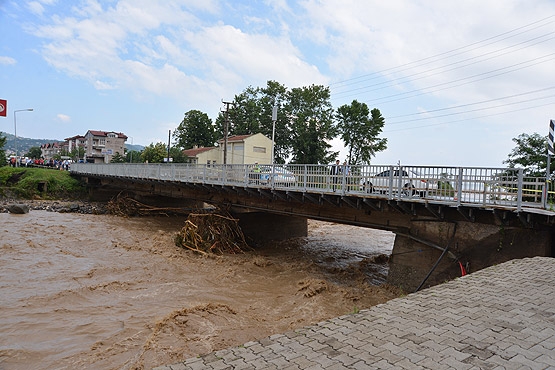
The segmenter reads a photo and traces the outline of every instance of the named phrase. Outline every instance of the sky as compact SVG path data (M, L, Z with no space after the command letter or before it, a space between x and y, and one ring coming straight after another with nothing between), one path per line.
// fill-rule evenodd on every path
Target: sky
M381 112L386 122L381 136L388 139L388 148L374 157L371 164L393 165L505 167L504 161L515 146L513 139L524 133L548 135L549 119L555 119L555 2L551 0L464 0L425 1L405 0L265 0L261 1L179 0L0 0L0 98L8 101L8 117L0 117L0 131L28 138L61 140L93 130L114 131L127 134L129 144L165 143L189 110L201 110L214 120L225 105L248 87L264 87L270 79L291 88L316 84L330 87L333 108L358 100ZM347 156L343 143L338 138L331 143L342 161ZM14 123L14 110L33 108L33 112L18 112Z

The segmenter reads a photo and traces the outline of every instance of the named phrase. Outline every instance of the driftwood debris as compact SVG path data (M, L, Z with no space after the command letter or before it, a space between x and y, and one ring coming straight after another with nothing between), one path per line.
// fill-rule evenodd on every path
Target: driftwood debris
M150 206L140 202L130 197L123 193L119 193L116 197L112 198L107 204L106 208L109 213L119 216L134 216L157 215L180 214L184 214L189 213L190 210L181 208L161 207Z
M211 253L220 254L231 254L242 253L250 248L246 242L244 235L238 224L238 220L229 216L216 213L190 213L183 228L175 236L174 240L177 246L185 248L201 254L207 254Z

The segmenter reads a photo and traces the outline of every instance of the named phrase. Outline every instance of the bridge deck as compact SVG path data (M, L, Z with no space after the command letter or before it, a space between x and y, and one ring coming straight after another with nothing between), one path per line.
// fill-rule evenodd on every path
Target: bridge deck
M156 370L231 369L400 369L476 369L480 368L531 369L555 369L555 258L536 257L511 261L482 270L450 282L399 298L357 313L335 318L316 325L250 342L243 345L188 359L179 363L157 367Z
M321 165L293 165L281 166L262 165L262 169L253 165L216 165L162 164L73 164L70 169L74 173L79 174L137 179L237 187L246 188L291 191L313 194L329 194L367 198L371 198L454 206L464 206L497 209L518 212L524 211L546 215L555 215L553 184L544 178L525 178L521 169L402 166L349 166L348 170L344 169L337 175L333 175L333 166Z

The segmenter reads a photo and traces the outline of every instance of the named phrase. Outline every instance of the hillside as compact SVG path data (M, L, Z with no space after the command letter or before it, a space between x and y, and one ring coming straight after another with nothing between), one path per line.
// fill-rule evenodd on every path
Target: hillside
M22 154L28 152L31 147L39 147L44 144L52 143L57 142L63 142L63 139L38 139L28 138L17 136L17 148L19 153ZM1 135L6 137L7 139L6 145L3 148L7 153L15 151L15 135L0 131ZM127 150L142 151L145 147L141 145L134 145L126 144L125 146Z
M39 147L44 144L56 142L64 142L60 139L34 139L22 137L17 136L17 148L19 153L23 153L28 152L31 147ZM15 136L5 132L0 133L8 139L4 147L5 152L11 152L15 151Z

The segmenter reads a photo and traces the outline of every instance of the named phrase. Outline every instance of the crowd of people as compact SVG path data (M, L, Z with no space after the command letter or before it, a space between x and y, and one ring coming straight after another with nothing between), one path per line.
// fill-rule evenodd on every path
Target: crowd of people
M347 189L351 189L351 180L348 176L350 175L350 167L345 160L341 165L340 160L336 160L335 164L331 165L330 172L332 184L332 188L334 192L339 186L340 188L344 180L347 186Z
M11 156L8 161L8 164L13 167L31 167L36 166L53 168L61 170L69 170L71 160L65 159L52 159L46 160L42 158L37 159L25 157L21 157L17 158L15 156ZM19 158L19 163L17 162Z

